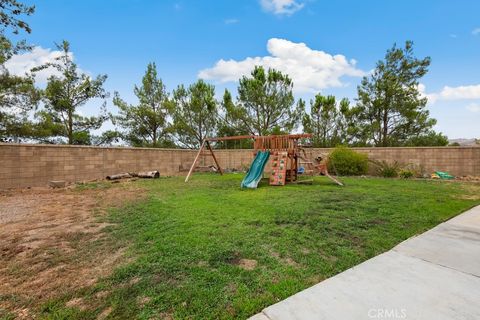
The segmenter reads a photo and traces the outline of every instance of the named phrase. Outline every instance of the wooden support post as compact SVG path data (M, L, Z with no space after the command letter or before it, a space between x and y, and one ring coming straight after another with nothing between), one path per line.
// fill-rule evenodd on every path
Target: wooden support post
M295 172L294 170L295 177L295 181L299 180L298 179L298 156L296 155L294 156L295 162L295 170L294 168Z
M207 147L210 151L215 163L220 174L223 175L223 173L222 169L219 164L215 155L212 149L209 141L207 139L206 141Z
M199 157L203 149L205 144L205 140L204 140L198 152L190 169L186 177L185 182L188 182L189 178L193 171L195 167Z

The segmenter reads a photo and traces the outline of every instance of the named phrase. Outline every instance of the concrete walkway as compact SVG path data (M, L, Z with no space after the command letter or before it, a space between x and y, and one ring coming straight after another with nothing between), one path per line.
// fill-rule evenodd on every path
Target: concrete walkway
M337 320L386 319L424 319L428 320L459 319L480 319L480 205L418 236L408 239L389 251L322 282L267 308L250 319L255 320L319 319Z

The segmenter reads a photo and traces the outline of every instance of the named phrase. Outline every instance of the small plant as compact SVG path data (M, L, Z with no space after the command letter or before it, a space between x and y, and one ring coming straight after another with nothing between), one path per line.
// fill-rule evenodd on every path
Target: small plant
M376 171L379 176L386 178L393 178L398 177L401 170L401 166L399 162L395 161L391 163L388 162L384 160L379 161L377 160L371 160L371 161L376 167Z
M367 173L368 167L368 156L364 154L359 153L349 148L345 147L337 147L330 153L328 163L328 169L329 171L338 175L348 176L363 175Z
M404 179L409 179L414 177L415 175L416 177L416 172L410 169L401 169L399 173L399 176Z

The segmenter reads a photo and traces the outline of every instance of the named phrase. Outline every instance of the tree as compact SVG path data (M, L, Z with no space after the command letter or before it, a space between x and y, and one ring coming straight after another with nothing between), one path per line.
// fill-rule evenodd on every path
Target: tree
M16 36L22 31L27 33L31 33L31 28L22 18L22 16L29 16L33 14L35 10L35 7L26 5L15 0L0 0L0 64L4 64L13 54L30 49L25 40L21 40L16 43L12 43L8 38L7 31Z
M317 94L310 102L310 114L305 114L303 118L303 124L305 132L312 134L312 144L316 147L332 147L339 143L339 130L338 126L339 116L339 111L336 105L336 100L334 96L322 96L321 94Z
M257 66L252 72L250 77L243 76L239 81L238 92L238 103L229 105L227 111L227 116L236 121L252 135L266 135L276 132L289 132L297 126L302 116L301 110L294 106L294 99L292 91L293 87L293 82L289 77L274 69L270 69L266 72L263 67Z
M358 125L359 120L358 120L361 113L361 108L355 105L351 107L350 102L347 98L343 98L340 102L338 107L339 111L337 121L337 136L339 144L349 146L354 146L358 147L367 146L367 142L362 134L361 126Z
M343 98L338 104L334 96L323 96L318 93L310 103L310 114L304 113L303 122L304 131L312 134L312 144L316 147L334 147L340 145L364 146L365 144L361 137L357 123L359 113L359 109L355 106L351 107L349 99Z
M20 137L27 137L31 135L33 125L28 117L32 109L36 107L40 99L39 91L35 88L33 78L30 76L23 77L10 75L5 69L4 72L0 72L0 139L4 140L13 139Z
M46 88L43 93L44 109L37 113L37 117L40 121L39 127L42 127L43 133L39 138L59 142L66 138L67 144L91 144L92 138L91 131L99 129L104 122L109 118L106 111L106 105L105 100L100 108L100 115L87 117L79 114L78 109L92 99L104 99L108 97L108 94L103 87L104 83L107 78L107 75L99 75L95 79L84 73L79 73L77 65L73 62L68 41L63 41L61 45L57 45L58 50L62 50L62 54L56 58L54 62L35 68L34 72L49 68L55 68L60 74L60 76L54 75L49 77Z
M181 85L173 93L175 109L173 114L174 120L174 128L177 141L182 147L193 148L198 148L206 137L213 136L216 134L218 121L218 107L215 98L215 89L213 85L208 84L202 80L199 80L187 88Z
M242 126L242 122L237 118L233 118L228 111L233 109L235 107L231 93L226 89L225 89L221 104L220 105L220 110L218 128L218 136L224 137L227 136L233 136L250 135L249 131L244 127ZM219 142L219 147L231 148L235 148L237 147L247 149L252 148L253 144L251 140L247 139L240 140L227 140Z
M412 41L407 41L404 48L399 48L395 45L387 51L385 59L377 62L375 69L369 77L364 77L358 89L358 105L361 109L360 122L365 139L377 146L394 146L401 145L411 137L428 133L437 121L429 117L429 113L426 109L427 98L423 97L418 89L419 81L427 72L431 61L429 57L418 59L413 55L413 45Z
M28 6L14 0L0 0L0 108L0 140L15 139L18 137L27 136L30 134L32 124L28 117L30 111L37 106L39 99L39 92L35 89L33 76L19 76L11 75L4 65L14 54L30 49L25 40L21 40L16 43L12 43L7 34L8 30L13 35L17 35L22 31L29 33L31 32L29 25L20 18L24 15L27 16L34 14L34 6Z
M122 136L128 143L134 146L161 147L173 146L171 135L171 123L167 120L172 111L171 103L163 81L158 76L157 69L155 63L149 63L146 71L143 77L141 86L134 86L134 93L139 101L138 105L131 105L122 100L118 92L115 92L113 102L120 110L118 116L114 117L114 121L123 129Z
M432 130L425 134L424 134L417 136L412 137L407 140L405 144L407 146L444 146L448 145L449 141L448 142L448 137L442 134L443 133L438 133Z

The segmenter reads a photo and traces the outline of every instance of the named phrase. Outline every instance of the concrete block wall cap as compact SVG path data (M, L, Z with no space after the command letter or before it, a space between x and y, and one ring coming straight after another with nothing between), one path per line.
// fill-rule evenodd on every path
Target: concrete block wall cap
M160 151L172 151L191 152L195 152L199 150L195 149L171 148L154 148L138 147L116 146L98 146L76 145L63 145L41 144L29 144L7 143L0 143L0 147L6 147L10 146L17 147L19 146L24 147L36 147L59 148L64 148L83 149L81 148L104 150L126 150L124 151L133 150ZM440 149L445 150L464 149L480 150L480 147L474 146L435 146L431 147L351 147L355 150L370 151L381 150L420 149ZM254 150L252 149L217 149L214 151L218 151L225 150L232 151L236 150L240 152L247 150ZM308 150L332 150L335 148L305 148Z
M117 146L99 146L79 145L45 144L29 144L7 143L0 143L0 147L7 146L14 147L28 147L57 148L65 148L80 149L84 148L88 149L123 150L127 151L132 150L160 151L174 151L193 152L198 151L194 149L170 148L153 148L139 147Z

